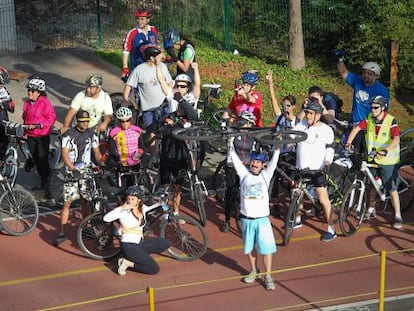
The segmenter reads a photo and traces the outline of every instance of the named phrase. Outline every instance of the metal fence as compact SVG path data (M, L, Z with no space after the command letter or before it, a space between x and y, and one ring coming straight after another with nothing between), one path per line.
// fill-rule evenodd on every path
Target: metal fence
M107 48L120 49L126 32L134 25L133 9L138 5L128 0L83 0L67 1L47 0L29 1L0 0L0 55L5 55L28 52L41 48L56 48L85 46L93 48ZM286 57L288 48L288 0L263 0L259 1L237 0L159 0L157 1L145 1L144 5L152 8L153 17L151 23L156 26L161 33L172 27L176 28L199 43L207 43L217 48L230 50L238 49L247 54L258 55L268 54L274 57ZM306 50L312 51L315 47L312 39L335 29L334 15L340 11L318 6L315 1L306 0L302 2L303 12L305 43Z

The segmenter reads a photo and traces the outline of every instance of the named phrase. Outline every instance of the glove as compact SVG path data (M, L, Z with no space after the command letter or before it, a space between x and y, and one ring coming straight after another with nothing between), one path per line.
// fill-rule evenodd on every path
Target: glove
M129 68L123 68L121 74L121 80L125 82L126 82L129 76Z
M175 92L177 93L174 93L174 95L173 99L177 101L179 103L180 103L184 100L182 96L179 92Z
M178 57L175 54L174 48L172 47L168 48L166 50L167 53L170 57L171 58L171 62L175 62L178 61Z
M345 55L345 51L343 50L335 50L334 53L337 58L338 58L338 62L344 62Z

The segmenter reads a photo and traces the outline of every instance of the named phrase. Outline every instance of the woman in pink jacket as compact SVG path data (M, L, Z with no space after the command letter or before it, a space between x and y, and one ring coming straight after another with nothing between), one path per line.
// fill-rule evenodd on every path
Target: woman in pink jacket
M23 106L23 116L24 124L29 126L29 128L26 132L28 146L33 158L37 170L41 180L41 183L33 188L33 190L44 190L44 199L50 202L50 204L54 205L54 201L50 187L51 171L48 159L50 136L53 126L56 120L56 114L50 100L47 98L45 81L38 77L32 77L26 86L28 90L28 97Z

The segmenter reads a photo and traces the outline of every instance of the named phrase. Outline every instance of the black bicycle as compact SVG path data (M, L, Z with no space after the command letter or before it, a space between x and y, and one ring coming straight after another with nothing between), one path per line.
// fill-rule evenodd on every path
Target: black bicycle
M208 246L208 240L207 235L200 223L190 216L181 214L175 215L173 210L167 204L169 192L168 187L158 189L145 204L148 205L156 205L146 214L147 224L144 229L144 236L156 234L170 242L170 248L166 251L174 258L181 261L192 261L200 258L206 253ZM77 239L81 249L88 257L98 260L105 260L110 259L116 256L120 253L120 231L119 223L115 222L108 223L103 220L104 215L109 211L112 206L105 204L101 210L86 217L80 225L77 234Z

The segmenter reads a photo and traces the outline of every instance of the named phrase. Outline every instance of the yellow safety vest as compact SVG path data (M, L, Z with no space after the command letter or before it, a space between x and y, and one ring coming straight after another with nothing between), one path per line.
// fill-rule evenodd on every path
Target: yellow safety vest
M376 124L374 118L372 117L372 113L369 113L367 120L367 129L365 137L367 146L368 152L375 148L377 152L384 150L387 146L391 143L392 139L390 131L394 117L388 114L385 117L382 123L379 131L377 135L375 130ZM399 163L400 159L400 145L396 146L396 147L388 151L387 155L381 159L377 158L375 160L378 164L387 165L391 165Z

